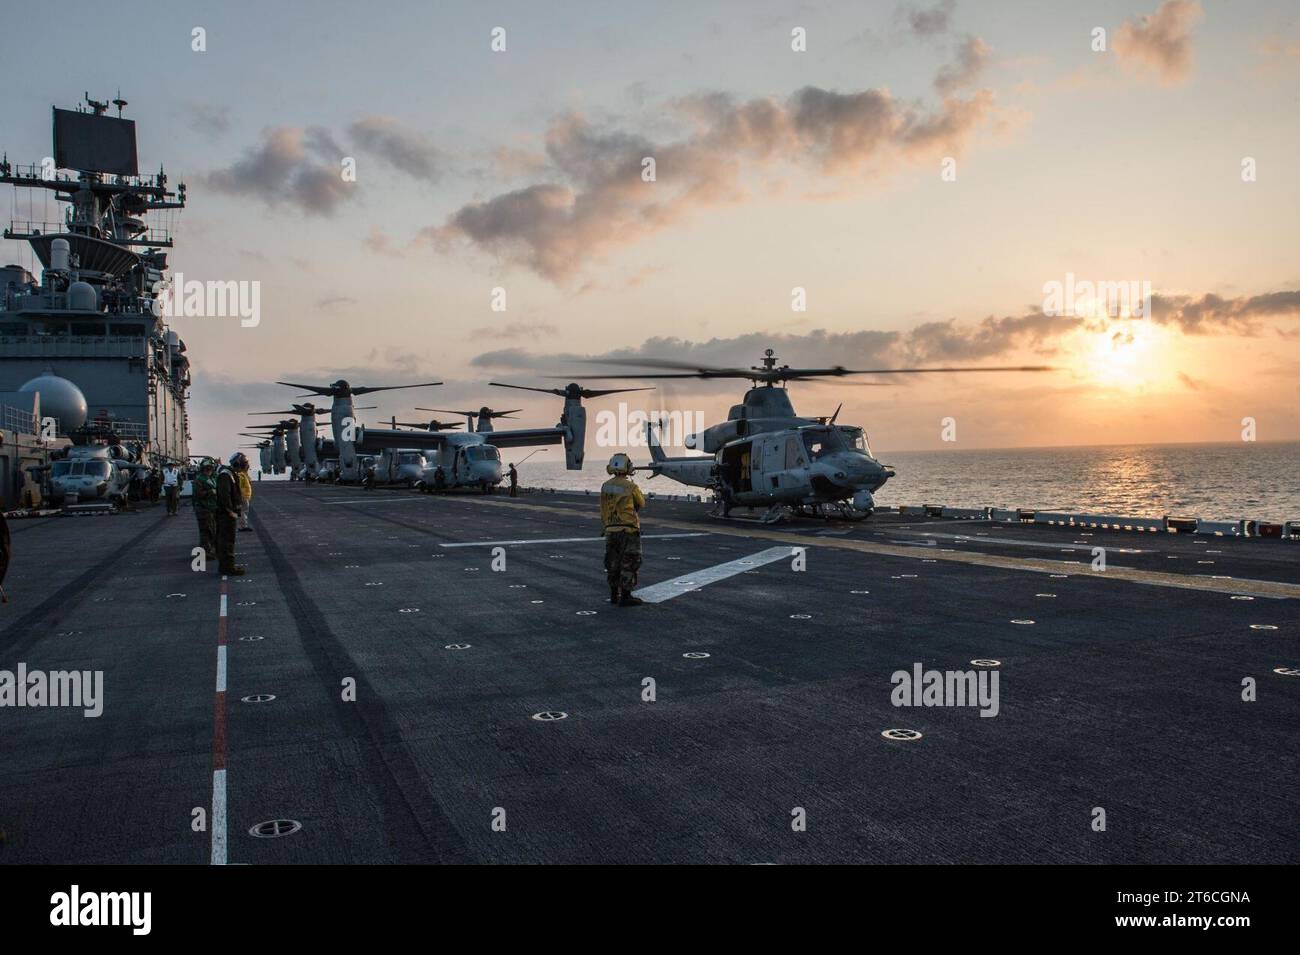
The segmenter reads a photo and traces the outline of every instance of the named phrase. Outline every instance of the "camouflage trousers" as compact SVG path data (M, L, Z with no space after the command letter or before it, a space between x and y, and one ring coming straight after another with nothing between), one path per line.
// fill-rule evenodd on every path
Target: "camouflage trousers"
M628 593L635 589L642 560L641 533L632 531L610 533L606 535L606 547L604 564L607 574L607 580L611 589L617 587Z
M209 560L217 557L216 535L217 531L215 511L195 507L195 513L198 525L200 544Z

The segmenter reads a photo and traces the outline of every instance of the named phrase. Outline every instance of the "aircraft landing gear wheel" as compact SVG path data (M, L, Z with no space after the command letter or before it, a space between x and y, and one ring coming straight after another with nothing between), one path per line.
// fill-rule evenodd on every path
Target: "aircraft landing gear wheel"
M874 508L858 509L849 501L839 502L838 509L839 515L842 519L853 522L858 522L869 518L874 512Z

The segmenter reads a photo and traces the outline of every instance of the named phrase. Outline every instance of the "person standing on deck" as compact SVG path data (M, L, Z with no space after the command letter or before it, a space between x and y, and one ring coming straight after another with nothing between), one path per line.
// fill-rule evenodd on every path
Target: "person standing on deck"
M639 517L638 513L645 505L644 495L631 478L634 467L628 455L619 452L611 458L606 470L612 477L602 485L600 503L603 532L606 542L605 565L610 592L610 602L618 606L638 606L644 602L633 595L642 561L642 552Z
M204 458L192 483L192 502L199 529L200 544L209 560L217 558L216 543L217 487L215 476L216 465L212 458Z
M252 489L248 474L248 467L246 466L235 472L241 494L242 503L239 509L239 531L251 531L248 521L249 512L251 505Z
M244 575L245 568L235 564L235 537L242 499L237 473L248 466L246 455L236 452L227 466L223 466L218 473L217 486L216 539L220 573L235 576Z
M167 513L170 517L178 514L180 488L180 471L174 464L170 464L163 470L163 490L166 497Z

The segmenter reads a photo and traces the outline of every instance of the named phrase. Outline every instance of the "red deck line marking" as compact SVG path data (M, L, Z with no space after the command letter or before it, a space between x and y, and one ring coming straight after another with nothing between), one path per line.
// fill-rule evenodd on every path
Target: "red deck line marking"
M215 865L225 865L227 860L226 760L226 695L224 682L226 665L227 620L225 611L228 601L228 586L224 575L220 583L220 593L217 635L217 686L214 692L213 779L212 816L210 820L211 838L211 862Z

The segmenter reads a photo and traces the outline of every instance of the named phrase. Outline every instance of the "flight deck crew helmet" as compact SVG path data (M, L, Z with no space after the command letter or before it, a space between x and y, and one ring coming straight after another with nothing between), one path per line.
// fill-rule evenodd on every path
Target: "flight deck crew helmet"
M629 456L624 453L617 453L612 456L606 468L607 473L614 475L630 475L633 470L633 465Z
M206 457L201 460L200 468L201 470L214 469L216 466L216 462L211 457Z
M236 452L229 460L229 464L230 468L237 471L246 469L249 463L247 457L241 452Z

